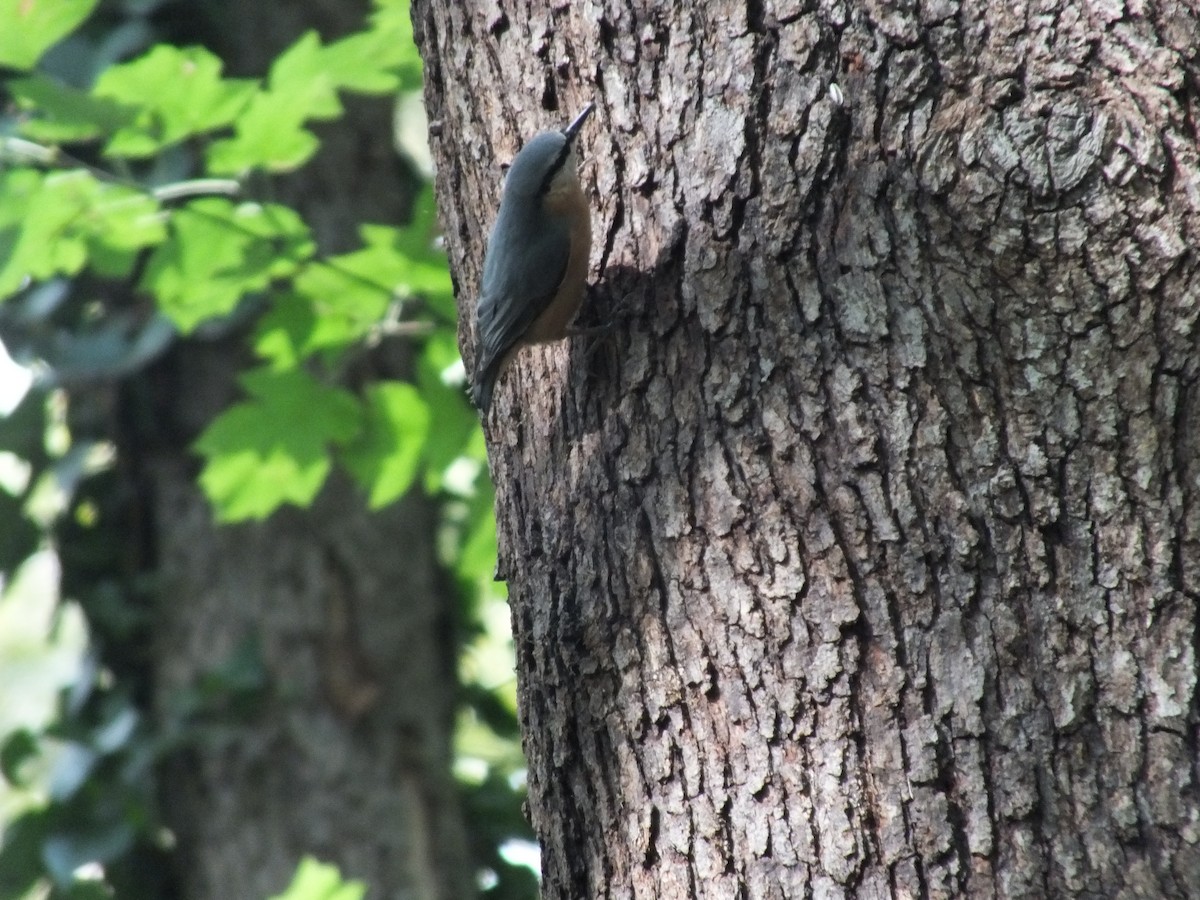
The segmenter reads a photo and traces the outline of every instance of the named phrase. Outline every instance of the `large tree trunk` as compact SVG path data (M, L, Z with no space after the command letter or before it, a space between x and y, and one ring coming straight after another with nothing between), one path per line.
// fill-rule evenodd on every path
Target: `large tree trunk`
M186 900L260 900L284 890L305 853L339 865L345 877L365 880L371 899L461 900L475 888L449 763L456 691L455 595L435 562L436 507L412 497L378 514L368 514L362 494L344 480L333 478L311 510L282 510L264 523L217 529L196 484L196 460L189 446L201 428L238 395L234 376L249 363L239 339L182 344L142 382L143 393L152 395L156 439L127 434L147 498L151 498L161 602L155 626L154 656L159 704L170 716L181 696L222 668L247 638L259 642L268 686L264 703L245 714L201 719L202 731L163 773L167 820L178 837L179 879ZM358 222L402 222L413 191L391 146L391 109L387 100L355 101L314 162L289 181L272 185L275 195L295 205L314 228L324 252L341 252L355 244ZM238 23L219 48L232 72L263 75L272 57L315 24L329 41L362 22L368 6L307 0L299 4L251 4L224 11ZM366 364L382 377L400 377L407 369L404 347L383 347Z
M1200 508L1196 318L1200 314L1197 14L1182 3L814 3L530 4L421 0L413 9L423 55L448 245L468 322L503 164L536 129L562 125L589 99L600 108L582 138L584 184L595 199L594 302L625 311L610 347L589 355L586 341L524 353L500 386L488 427L502 558L511 596L531 797L549 897L1186 896L1200 885L1197 683Z

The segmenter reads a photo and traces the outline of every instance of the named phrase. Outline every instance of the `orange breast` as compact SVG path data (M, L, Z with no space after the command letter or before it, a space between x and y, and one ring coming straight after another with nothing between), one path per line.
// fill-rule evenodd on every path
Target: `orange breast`
M546 308L533 322L523 337L523 343L540 343L562 339L566 334L568 326L578 311L584 295L590 255L591 230L589 205L577 179L571 177L562 188L550 191L545 202L547 209L554 213L567 216L570 222L570 253L564 276L555 295Z

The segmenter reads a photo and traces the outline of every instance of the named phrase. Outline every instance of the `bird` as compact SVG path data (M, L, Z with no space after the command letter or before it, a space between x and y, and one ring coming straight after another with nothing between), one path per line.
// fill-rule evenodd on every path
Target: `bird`
M471 399L483 417L489 413L497 380L521 347L565 338L584 297L592 237L590 207L579 180L575 142L579 132L595 105L591 103L564 129L540 133L527 142L514 159L506 175L500 206L486 248L476 319L476 351Z

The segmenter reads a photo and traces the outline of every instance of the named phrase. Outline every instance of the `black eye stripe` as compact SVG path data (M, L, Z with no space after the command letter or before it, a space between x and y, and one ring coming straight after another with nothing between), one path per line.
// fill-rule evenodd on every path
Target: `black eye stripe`
M572 143L567 140L559 152L543 180L539 188L539 193L543 194L547 193L555 176L561 169L572 150Z

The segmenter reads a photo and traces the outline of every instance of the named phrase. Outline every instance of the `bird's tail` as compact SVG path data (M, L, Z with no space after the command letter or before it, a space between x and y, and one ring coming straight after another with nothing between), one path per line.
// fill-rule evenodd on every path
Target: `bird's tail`
M495 386L498 374L497 367L489 365L481 368L474 379L471 391L471 399L473 404L480 412L482 416L486 417L491 405Z

